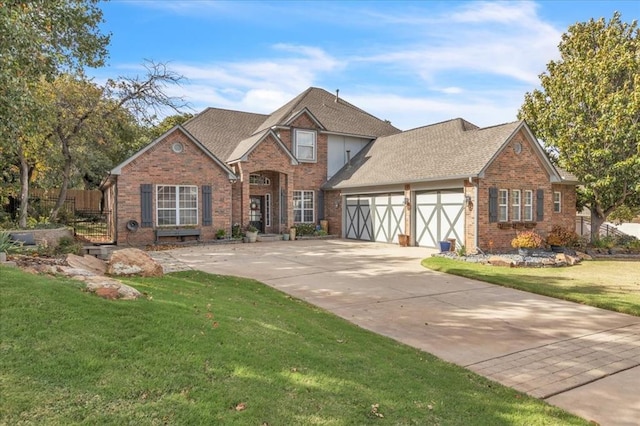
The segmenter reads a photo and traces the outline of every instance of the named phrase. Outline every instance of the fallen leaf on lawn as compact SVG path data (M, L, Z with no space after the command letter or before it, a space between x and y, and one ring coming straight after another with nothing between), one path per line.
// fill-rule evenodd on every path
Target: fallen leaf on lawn
M209 319L213 318L213 314L211 312L207 312L206 317Z
M379 405L378 403L371 405L371 414L372 414L377 417L382 418L385 416L383 414L379 412Z
M215 322L212 323L212 327L214 328L218 328L219 324L216 320Z
M246 409L246 404L244 403L240 403L236 405L235 410L238 411L242 411Z

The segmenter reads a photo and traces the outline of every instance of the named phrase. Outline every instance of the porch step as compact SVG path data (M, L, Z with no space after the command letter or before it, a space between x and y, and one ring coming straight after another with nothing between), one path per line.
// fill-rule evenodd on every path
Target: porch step
M101 245L97 246L94 245L90 246L84 246L82 250L82 254L91 255L103 260L107 260L112 252L116 249L116 245Z
M257 239L258 242L266 242L279 241L283 239L282 235L280 234L258 234Z

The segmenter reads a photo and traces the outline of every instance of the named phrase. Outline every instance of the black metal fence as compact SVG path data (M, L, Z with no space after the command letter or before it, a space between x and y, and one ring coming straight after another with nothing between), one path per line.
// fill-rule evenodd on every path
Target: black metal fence
M106 242L112 240L110 221L111 212L107 211L78 211L75 213L72 225L76 235L81 236L89 240L99 242Z

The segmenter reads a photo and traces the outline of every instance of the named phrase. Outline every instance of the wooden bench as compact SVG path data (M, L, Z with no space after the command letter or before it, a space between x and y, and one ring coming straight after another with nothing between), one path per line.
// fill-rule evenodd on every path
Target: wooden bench
M155 240L156 243L159 243L159 239L162 237L180 237L181 241L184 241L184 237L191 236L195 236L199 242L201 234L201 229L164 229L160 228L155 230L156 239Z

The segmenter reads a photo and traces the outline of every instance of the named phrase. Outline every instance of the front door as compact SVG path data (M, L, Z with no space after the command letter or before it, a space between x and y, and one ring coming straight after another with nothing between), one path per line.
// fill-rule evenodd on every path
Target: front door
M264 222L263 218L264 206L264 196L250 196L250 215L249 220L251 225L255 226L260 232L264 232Z

